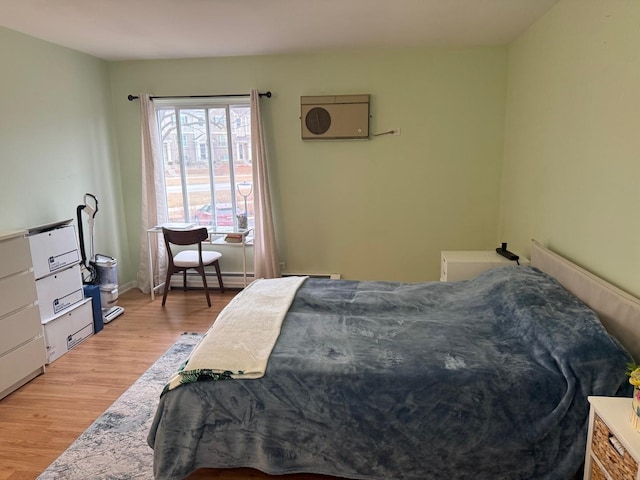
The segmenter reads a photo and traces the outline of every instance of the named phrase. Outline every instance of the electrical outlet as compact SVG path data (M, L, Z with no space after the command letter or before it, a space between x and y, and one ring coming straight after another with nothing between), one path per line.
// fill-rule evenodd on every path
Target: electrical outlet
M401 134L401 130L400 128L396 128L391 130L392 133L389 135L396 136L400 136Z
M285 270L285 262L279 262L279 267L281 272Z

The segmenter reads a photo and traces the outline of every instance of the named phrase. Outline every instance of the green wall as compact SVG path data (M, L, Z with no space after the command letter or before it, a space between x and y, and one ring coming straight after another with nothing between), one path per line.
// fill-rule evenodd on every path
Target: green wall
M247 92L252 87L275 92L273 98L263 101L280 252L288 271L304 273L337 272L354 279L436 280L441 249L488 249L503 240L524 253L533 237L639 296L640 226L636 211L640 201L639 174L640 126L640 2L628 0L563 0L508 47L323 52L318 54L161 61L107 62L0 27L0 59L4 69L0 81L0 165L0 230L20 228L72 217L85 192L95 193L101 201L96 232L96 250L119 258L121 285L135 281L140 236L140 150L138 102L129 102L125 95L144 91L158 95ZM367 141L302 142L299 127L299 96L344 93L371 93L372 133L400 127L402 136L373 138Z
M137 258L139 239L140 171L139 104L126 99L127 94L178 95L244 93L253 88L273 91L273 97L263 102L279 251L289 273L340 273L346 278L414 281L439 279L439 252L444 249L490 249L496 244L503 142L507 57L506 47L460 49L419 49L331 52L315 54L160 61L115 62L110 65L112 89L129 244L132 258ZM300 139L300 95L310 95L371 93L371 129L373 133L400 127L402 135L374 137L369 140L305 142Z
M530 239L535 238L635 295L640 297L640 217L638 210L640 203L640 2L627 0L563 0L510 46L503 181L501 207L500 238L513 242L514 247L526 250Z
M123 212L120 179L112 121L109 72L107 62L0 27L0 63L2 70L0 77L0 198L0 230L13 230L76 217L76 206L83 203L84 194L88 192L98 196L100 210L96 219L96 252L117 256L125 282L131 280L129 252L126 243L126 234L121 222Z

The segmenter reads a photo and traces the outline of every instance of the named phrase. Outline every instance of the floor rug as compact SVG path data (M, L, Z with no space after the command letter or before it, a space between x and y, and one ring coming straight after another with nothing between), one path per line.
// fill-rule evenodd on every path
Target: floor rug
M37 480L135 480L152 480L153 451L147 444L146 439L159 399L160 392L172 373L179 367L202 336L198 334L183 334L177 342L162 356L120 397L59 457L39 476Z

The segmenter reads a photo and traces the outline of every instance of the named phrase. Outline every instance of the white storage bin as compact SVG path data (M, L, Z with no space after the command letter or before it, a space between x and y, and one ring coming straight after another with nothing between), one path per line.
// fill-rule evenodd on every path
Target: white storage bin
M31 251L34 273L36 279L52 274L77 263L80 261L80 257L76 234L74 226L70 225L66 225L55 229L31 235L28 237Z
M58 315L65 310L82 301L84 298L82 278L79 264L62 271L40 279L36 282L37 294L40 307L41 320L46 321Z
M47 355L47 363L51 363L89 337L94 333L93 327L92 298L87 298L77 307L55 318L43 322Z

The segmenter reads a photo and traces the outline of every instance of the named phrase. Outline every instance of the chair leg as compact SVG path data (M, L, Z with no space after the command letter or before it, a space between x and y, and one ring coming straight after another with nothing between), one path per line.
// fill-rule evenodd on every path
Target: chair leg
M187 271L186 268L183 272L183 291L187 292Z
M166 299L168 291L170 287L170 280L173 272L172 272L170 268L168 268L165 283L164 294L163 292L162 306L165 306Z
M216 272L221 293L224 293L224 287L220 269L219 262L216 260L214 263L214 265Z
M209 294L208 287L206 279L206 275L203 267L196 268L199 272L202 278L203 286L205 291L207 302L209 307L211 307L210 295Z

